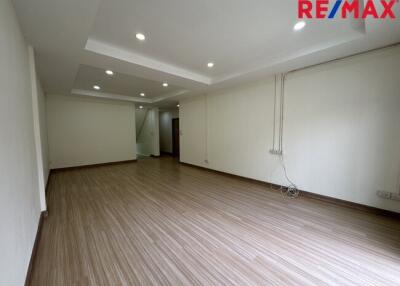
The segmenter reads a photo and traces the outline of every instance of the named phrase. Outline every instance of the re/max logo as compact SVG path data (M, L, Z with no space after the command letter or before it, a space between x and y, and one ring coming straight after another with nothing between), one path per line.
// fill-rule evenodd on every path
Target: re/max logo
M354 18L361 18L365 19L368 18L383 19L387 18L392 19L396 18L395 14L393 11L394 5L400 1L398 0L380 0L379 3L380 7L378 7L373 0L365 0L365 6L363 5L363 0L337 0L331 8L329 6L329 0L298 0L298 17L302 19L304 18L331 19L335 17L339 13L341 18L346 18L350 16ZM384 9L379 15L378 10Z

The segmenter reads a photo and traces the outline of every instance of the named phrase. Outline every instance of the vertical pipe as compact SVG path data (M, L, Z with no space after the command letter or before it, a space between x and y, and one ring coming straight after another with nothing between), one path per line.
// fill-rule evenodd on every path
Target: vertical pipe
M283 97L283 74L281 74L280 77L281 80L280 81L281 86L280 91L280 107L279 130L279 152L282 152L282 140L283 122L283 103L282 105Z
M398 190L397 190L400 196L400 171L399 174L397 181L397 186ZM400 170L400 165L399 167L399 172Z
M205 117L205 163L209 164L208 155L208 101L207 94L204 94L204 101L205 107L204 111Z
M286 74L282 74L282 80L281 97L281 114L280 139L280 151L283 155L283 133L284 115L284 109L285 91L285 80Z
M275 151L275 147L276 129L276 110L277 92L277 77L278 76L274 75L274 106L273 117L273 145L272 150Z

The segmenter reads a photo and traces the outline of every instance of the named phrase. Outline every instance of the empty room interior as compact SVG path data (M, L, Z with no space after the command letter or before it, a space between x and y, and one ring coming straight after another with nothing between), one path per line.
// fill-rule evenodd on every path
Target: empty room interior
M0 0L0 286L259 285L400 285L400 4L398 0L218 0Z

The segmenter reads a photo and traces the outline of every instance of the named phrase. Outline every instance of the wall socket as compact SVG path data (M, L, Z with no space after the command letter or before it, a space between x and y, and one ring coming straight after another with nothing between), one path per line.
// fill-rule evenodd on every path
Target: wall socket
M280 150L276 150L272 149L268 152L270 152L270 154L277 155L282 155L282 151Z
M395 194L397 193L392 193L391 200L393 200L400 201L400 193Z
M400 193L393 193L386 191L378 190L377 192L377 196L384 199L400 201Z

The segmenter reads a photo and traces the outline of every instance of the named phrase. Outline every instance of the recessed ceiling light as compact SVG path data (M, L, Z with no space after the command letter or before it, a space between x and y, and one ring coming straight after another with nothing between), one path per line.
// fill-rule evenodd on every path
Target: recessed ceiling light
M114 72L111 70L107 70L104 72L108 75L114 75Z
M178 109L180 106L180 104L177 104Z
M213 68L214 67L214 63L212 62L210 62L206 65L210 68Z
M140 109L143 109L143 106L139 106Z
M145 97L145 93L140 93L140 96Z
M168 87L168 83L166 82L164 82L163 85L164 87Z
M95 85L92 87L96 90L100 90L101 89L100 86L96 85Z
M294 30L297 31L301 30L302 29L306 26L306 23L303 21L299 21L301 22L297 22L294 26Z
M146 39L145 35L141 33L137 33L136 36L137 39L141 41L144 41Z

